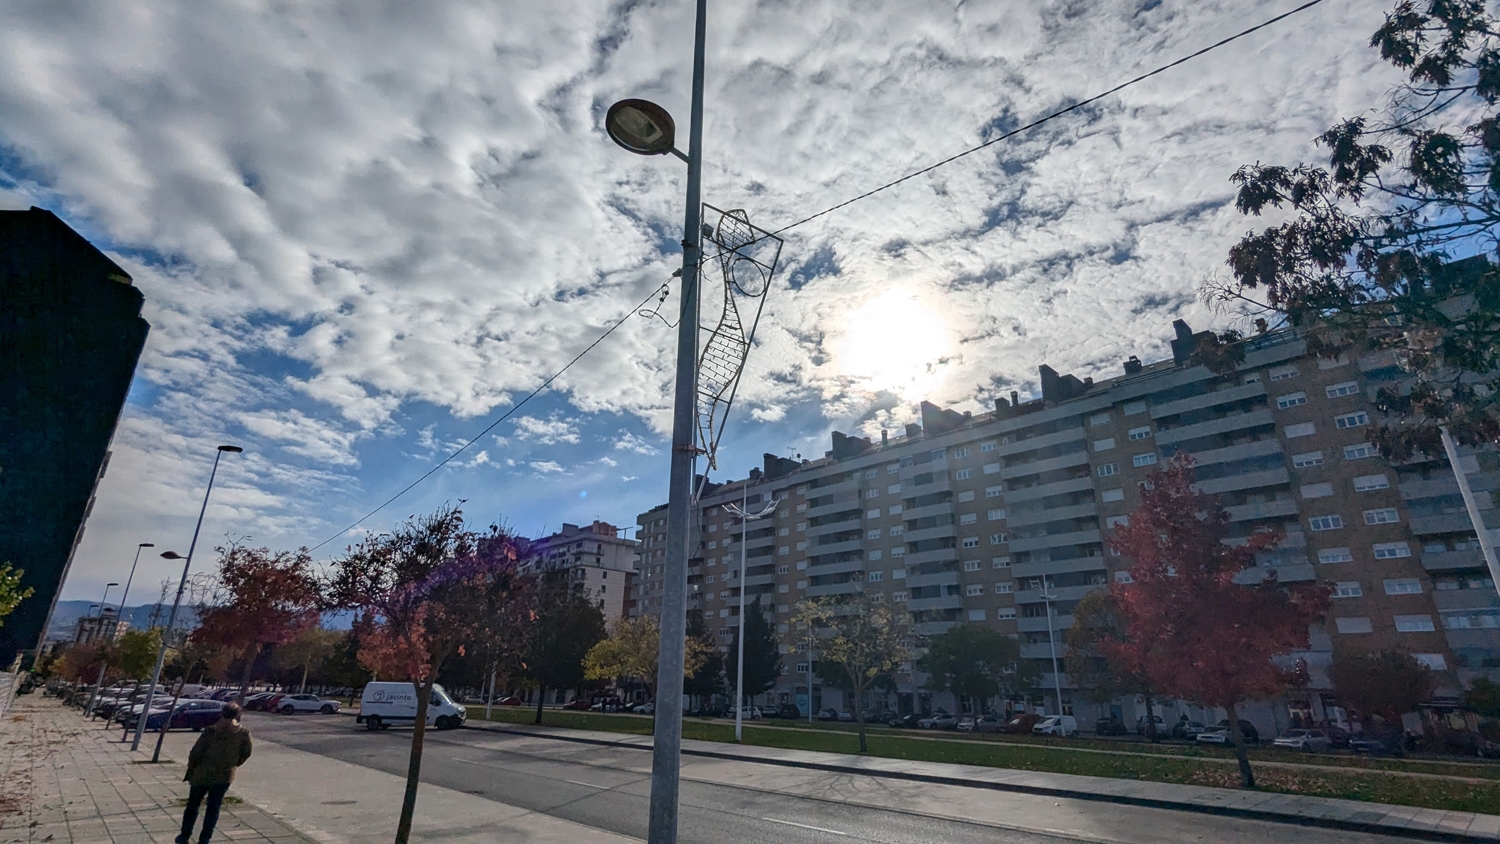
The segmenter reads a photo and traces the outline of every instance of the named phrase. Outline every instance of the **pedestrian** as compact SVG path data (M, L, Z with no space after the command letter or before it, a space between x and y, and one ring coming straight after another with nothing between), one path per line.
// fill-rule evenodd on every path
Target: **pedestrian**
M207 803L199 844L209 844L219 816L222 802L238 768L252 755L251 733L240 723L241 707L234 703L228 703L223 707L221 719L203 731L190 753L184 780L190 784L190 791L183 819L181 833L175 840L177 844L189 844L200 807L207 797Z

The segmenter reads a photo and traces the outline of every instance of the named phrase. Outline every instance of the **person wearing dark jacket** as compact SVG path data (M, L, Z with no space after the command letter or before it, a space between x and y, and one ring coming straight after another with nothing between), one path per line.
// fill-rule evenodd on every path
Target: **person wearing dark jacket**
M241 709L237 704L229 703L224 706L221 719L203 731L190 753L184 780L190 784L190 792L183 819L181 833L176 839L176 844L189 844L200 807L207 797L207 803L199 844L209 844L219 816L222 802L238 768L252 755L251 733L240 723Z

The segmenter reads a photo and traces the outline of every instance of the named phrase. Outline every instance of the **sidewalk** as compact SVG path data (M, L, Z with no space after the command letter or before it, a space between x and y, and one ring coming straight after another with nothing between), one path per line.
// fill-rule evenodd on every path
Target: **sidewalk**
M1442 811L1356 801L1275 793L939 763L684 740L683 753L688 756L775 765L798 770L847 774L1166 809L1429 840L1464 842L1500 842L1500 815ZM650 748L652 737L470 720L469 728L608 746ZM799 789L793 778L784 783L792 790ZM780 790L776 785L762 786L768 790Z

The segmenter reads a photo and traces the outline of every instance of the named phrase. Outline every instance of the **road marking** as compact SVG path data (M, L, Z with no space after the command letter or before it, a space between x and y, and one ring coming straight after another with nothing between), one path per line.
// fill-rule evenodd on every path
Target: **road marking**
M847 836L849 833L831 829L819 827L801 823L778 819L763 816L762 820L785 825L842 836Z
M607 790L611 787L568 779L565 779L564 782L587 787L604 790Z

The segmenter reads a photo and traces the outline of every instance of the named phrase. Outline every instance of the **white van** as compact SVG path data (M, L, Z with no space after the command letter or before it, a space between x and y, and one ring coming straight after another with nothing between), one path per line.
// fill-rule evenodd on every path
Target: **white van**
M1078 731L1077 723L1075 717L1070 715L1048 716L1033 726L1032 730L1033 734L1045 735L1075 736Z
M370 730L384 729L394 724L414 724L417 708L416 691L412 682L371 682L366 685L362 693L360 710L355 723L362 723ZM439 729L453 729L463 726L467 718L466 709L453 701L441 685L434 685L427 712L427 726Z

